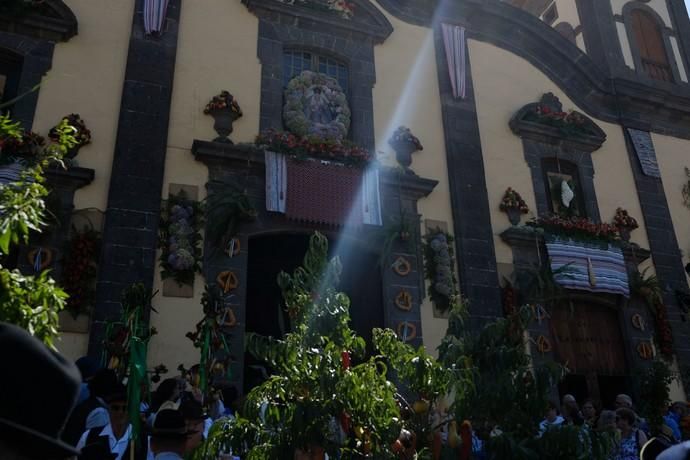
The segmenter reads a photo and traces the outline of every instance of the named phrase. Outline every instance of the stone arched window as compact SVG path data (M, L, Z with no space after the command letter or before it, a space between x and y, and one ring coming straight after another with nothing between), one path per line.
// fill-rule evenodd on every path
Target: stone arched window
M629 15L630 23L629 21L630 33L633 41L631 45L638 53L640 70L653 79L662 81L673 82L674 78L673 71L668 53L668 48L663 35L662 25L659 21L653 14L646 10L641 8L635 8L630 11Z

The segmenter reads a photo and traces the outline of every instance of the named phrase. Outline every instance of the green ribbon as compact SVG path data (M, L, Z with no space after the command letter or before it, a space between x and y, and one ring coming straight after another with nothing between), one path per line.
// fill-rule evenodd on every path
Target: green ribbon
M200 389L202 394L206 395L208 384L208 377L207 372L208 360L210 344L210 339L211 329L208 323L208 319L204 323L204 337L202 346L200 364L199 368L200 378Z

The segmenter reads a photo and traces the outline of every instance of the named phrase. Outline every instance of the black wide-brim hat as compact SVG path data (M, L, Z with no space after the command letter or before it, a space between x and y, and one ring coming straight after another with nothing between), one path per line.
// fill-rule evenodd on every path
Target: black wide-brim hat
M80 390L80 373L76 366L57 353L50 350L42 343L17 326L0 322L0 361L7 372L0 381L0 439L10 446L16 447L19 452L39 458L63 458L79 454L78 450L59 439L65 423L75 404Z
M155 419L152 432L152 438L177 439L181 441L198 432L191 430L187 430L184 416L179 410L165 409L158 412Z

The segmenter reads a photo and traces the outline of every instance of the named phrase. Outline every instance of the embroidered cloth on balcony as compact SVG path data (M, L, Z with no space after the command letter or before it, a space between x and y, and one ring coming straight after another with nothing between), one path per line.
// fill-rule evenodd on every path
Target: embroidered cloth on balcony
M280 154L273 152L265 151L265 158L266 205L267 211L285 213L286 207L287 177L287 168L285 155Z
M318 160L297 161L279 153L265 152L266 173L266 207L268 211L284 213L290 219L306 222L330 225L346 225L358 226L362 224L381 225L381 218L378 170L373 168L365 170L346 167Z
M564 288L624 295L629 298L629 282L623 254L620 248L610 245L606 248L590 243L561 239L546 242L552 270L555 271L569 264L568 270L564 274L556 276L556 281Z
M6 165L0 166L0 185L4 185L10 183L19 181L22 173L25 168L22 164L18 162L14 162Z
M465 28L459 26L443 23L442 26L442 32L449 74L454 98L459 98L464 99L466 96L466 60L465 37Z

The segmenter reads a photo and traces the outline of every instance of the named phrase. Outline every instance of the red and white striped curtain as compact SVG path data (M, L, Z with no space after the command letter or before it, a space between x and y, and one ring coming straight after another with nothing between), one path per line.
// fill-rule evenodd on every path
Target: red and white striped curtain
M144 10L143 14L144 18L144 27L147 35L155 34L160 34L164 26L167 14L168 0L144 0Z
M465 28L455 25L442 23L442 31L450 78L454 97L464 99L466 96L466 59L465 36Z

